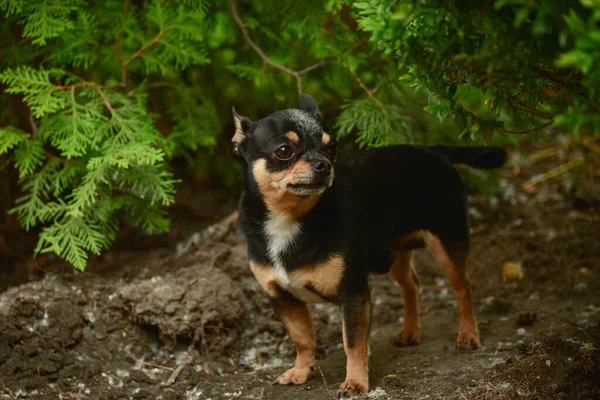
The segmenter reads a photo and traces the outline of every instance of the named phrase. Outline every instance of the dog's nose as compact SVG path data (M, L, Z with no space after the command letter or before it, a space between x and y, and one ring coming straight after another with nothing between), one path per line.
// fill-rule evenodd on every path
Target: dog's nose
M314 170L318 172L319 173L329 175L330 171L331 173L332 166L330 162L326 160L316 160L311 163L311 164Z

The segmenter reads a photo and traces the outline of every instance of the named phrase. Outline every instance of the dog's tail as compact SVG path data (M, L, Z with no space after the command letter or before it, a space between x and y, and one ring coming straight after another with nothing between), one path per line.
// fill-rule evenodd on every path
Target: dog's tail
M506 152L504 149L496 147L482 147L474 146L468 147L441 145L433 145L425 147L443 156L452 163L461 164L465 164L475 168L488 169L497 168L501 166L505 163L507 156Z

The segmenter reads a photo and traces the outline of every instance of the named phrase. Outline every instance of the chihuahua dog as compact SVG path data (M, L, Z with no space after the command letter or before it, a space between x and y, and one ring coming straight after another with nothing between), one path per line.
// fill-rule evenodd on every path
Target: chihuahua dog
M445 270L457 301L459 321L457 344L461 349L477 349L481 344L473 309L468 271L469 229L466 195L459 174L451 163L462 163L478 168L497 168L505 162L506 152L501 148L399 145L363 151L336 162L338 145L323 123L316 101L308 95L301 95L300 108L278 111L256 122L233 112L236 131L232 139L234 152L245 159L245 186L239 202L239 225L247 240L250 267L258 282L272 300L296 347L295 365L276 380L278 384L303 384L310 378L315 362L316 336L307 306L311 302L333 302L341 307L343 319L343 343L347 359L345 381L339 386L338 397L354 396L367 393L369 385L368 369L369 339L372 309L368 276L372 273L387 273L398 282L404 299L404 320L393 342L399 346L417 344L421 341L418 302L419 280L412 263L413 251L426 246Z

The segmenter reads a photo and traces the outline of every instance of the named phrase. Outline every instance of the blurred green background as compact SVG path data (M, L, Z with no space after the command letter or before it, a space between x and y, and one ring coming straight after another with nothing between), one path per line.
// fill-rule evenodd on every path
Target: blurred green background
M222 198L215 194L212 202L233 204L240 189L241 162L233 157L229 140L233 132L231 108L254 120L278 109L296 107L300 90L315 97L331 130L341 140L344 151L396 143L430 143L493 144L518 148L523 141L542 140L560 129L577 140L600 131L600 115L597 102L600 79L600 0L569 0L557 2L527 0L319 1L216 1L192 0L166 1L0 0L0 100L1 224L8 229L25 229L37 234L35 253L53 252L83 270L91 254L99 254L112 245L121 226L132 223L148 234L171 230L168 206L183 202L193 203L197 193L232 193Z

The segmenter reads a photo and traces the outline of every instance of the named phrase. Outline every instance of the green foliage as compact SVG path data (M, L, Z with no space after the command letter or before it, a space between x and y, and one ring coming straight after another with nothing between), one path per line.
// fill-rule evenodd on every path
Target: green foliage
M177 158L185 159L198 176L210 169L221 182L235 185L240 166L230 159L231 106L254 120L274 110L298 105L298 76L304 92L315 96L328 123L341 139L351 139L360 147L412 142L494 142L543 137L547 127L555 126L577 135L599 132L598 88L600 84L600 3L596 0L536 1L496 0L391 0L275 2L240 0L234 1L242 25L261 53L250 45L227 2L209 2L205 0L149 0L141 2L114 0L0 0L0 84L0 155L9 158L18 173L23 194L14 209L26 229L41 229L37 252L54 252L80 268L84 268L89 253L97 254L111 244L123 217L150 233L169 230L169 220L164 208L173 202L176 182L169 165Z
M30 126L18 128L10 125L0 129L0 154L8 154L19 174L24 194L11 212L17 213L25 229L42 226L36 253L53 252L80 269L85 269L89 253L98 254L111 245L122 216L128 216L130 221L151 233L169 230L169 219L162 207L173 203L176 182L166 163L174 155L185 153L187 148L213 147L215 134L205 117L212 103L203 104L202 97L187 95L184 111L176 107L176 95L187 91L185 69L208 62L204 41L207 7L201 1L171 2L153 0L148 7L137 8L118 1L100 2L73 0L24 1L1 1L0 8L6 14L8 27L23 24L22 36L31 42L18 51L19 57L5 58L0 76L7 94L20 95L30 114ZM161 105L172 111L158 114L151 111L149 91L158 87L169 94L163 98L174 101ZM27 52L43 56L42 64L16 64L14 59L30 59ZM157 119L168 127L166 133L157 130ZM6 105L15 100L6 97Z
M583 132L596 133L600 130L600 115L597 102L600 83L600 3L594 0L544 1L514 1L510 0L486 1L423 1L409 0L399 1L372 0L353 3L360 13L359 24L364 31L371 33L370 43L377 45L386 56L398 60L398 69L405 72L403 80L408 85L429 95L429 106L425 109L441 117L452 116L473 139L481 138L490 142L494 133L532 133L551 125L559 126L578 135Z

